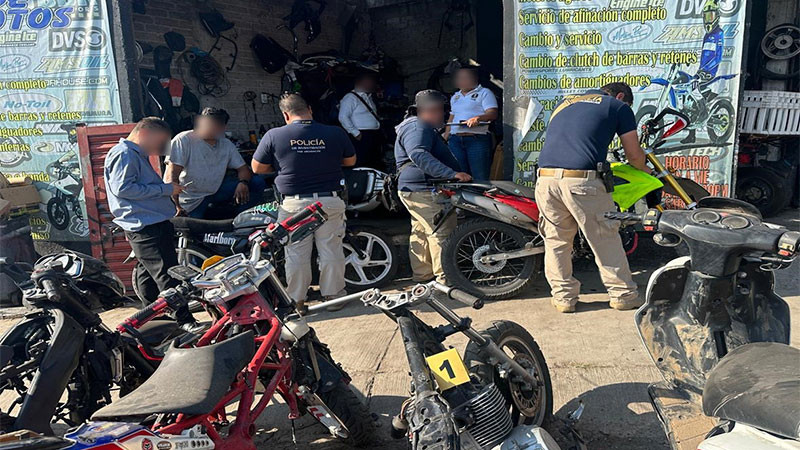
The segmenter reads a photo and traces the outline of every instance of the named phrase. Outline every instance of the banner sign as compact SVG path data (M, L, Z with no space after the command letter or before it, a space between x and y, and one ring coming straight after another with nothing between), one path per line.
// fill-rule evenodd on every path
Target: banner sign
M32 179L41 196L40 213L31 218L33 239L60 241L87 240L88 235L77 143L69 135L70 125L75 123L106 124L121 124L121 109L106 4L104 0L0 0L0 171L7 176L26 176Z
M565 95L578 94L614 82L626 82L632 87L635 99L633 108L640 125L665 108L670 107L686 114L691 120L690 128L669 139L665 147L671 151L659 157L680 175L697 181L713 195L729 196L731 191L737 106L738 102L746 6L743 0L515 0L515 98L520 99L530 98L531 107L538 102L543 112L532 118L514 138L515 158L514 181L530 185L535 177L534 167L543 144L551 112Z

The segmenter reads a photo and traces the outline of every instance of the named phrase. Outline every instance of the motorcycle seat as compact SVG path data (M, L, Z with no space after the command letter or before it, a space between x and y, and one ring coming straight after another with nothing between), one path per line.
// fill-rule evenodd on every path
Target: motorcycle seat
M213 220L198 219L189 217L175 217L170 220L176 230L183 231L193 234L211 233L220 232L229 232L234 230L233 221L235 219Z
M745 424L791 439L800 439L800 367L800 350L781 343L762 343L745 344L728 353L709 373L703 392L703 410L706 415Z
M515 183L511 181L492 181L491 183L492 185L508 195L521 196L531 199L534 199L535 195L534 193L534 189L524 186Z
M239 373L251 359L255 350L253 333L249 331L210 346L191 348L177 348L173 342L155 372L139 387L127 395L95 412L91 419L96 420L115 420L130 421L155 414L168 413L181 413L189 415L209 414L227 392Z

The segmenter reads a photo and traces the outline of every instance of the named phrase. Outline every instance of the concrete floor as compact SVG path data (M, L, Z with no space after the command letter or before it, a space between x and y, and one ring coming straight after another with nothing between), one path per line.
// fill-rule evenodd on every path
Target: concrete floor
M482 329L495 320L512 320L524 326L538 342L547 360L553 384L554 410L562 418L583 400L587 410L577 427L587 440L590 449L616 449L651 450L668 449L661 427L649 403L646 386L660 377L644 350L633 323L633 311L622 312L609 309L596 271L591 264L581 264L576 275L584 284L577 314L559 314L550 306L546 283L540 279L518 299L488 303L480 312L453 304L459 314L471 317L475 328ZM382 425L371 448L406 449L406 443L389 439L389 420L398 410L408 391L409 381L406 359L395 324L383 315L360 304L353 304L340 312L320 314L310 319L320 338L331 347L333 356L352 375L354 385L364 394L372 411L380 416ZM320 450L347 448L329 439L324 429L306 418L297 421L297 445L293 443L285 406L272 403L259 421L259 448L275 450L304 449ZM675 255L669 250L660 248L648 241L643 243L630 263L642 290L653 270ZM790 303L793 322L800 323L800 264L795 263L792 267L777 273L777 291ZM792 210L773 220L796 230L800 229L800 217L797 210ZM115 323L133 311L118 310L107 314L106 322ZM448 343L462 351L467 340L455 336ZM437 315L423 309L419 316L436 325ZM0 321L0 329L10 327L14 321ZM800 347L800 339L793 337L792 344Z

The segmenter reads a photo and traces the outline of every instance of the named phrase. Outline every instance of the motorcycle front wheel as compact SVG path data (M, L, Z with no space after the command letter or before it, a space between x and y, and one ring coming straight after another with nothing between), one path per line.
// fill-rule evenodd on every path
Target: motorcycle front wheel
M542 255L537 255L506 260L494 263L484 263L479 260L484 256L523 249L530 240L525 235L522 230L504 223L488 219L479 218L466 221L458 226L444 245L442 252L442 264L446 280L455 287L490 300L498 300L511 298L526 288L541 267Z
M543 426L551 419L553 411L552 383L544 356L534 338L519 324L509 321L494 321L491 326L480 333L492 341L511 358L529 371L538 382L538 386L530 387L525 385L513 375L501 377L497 367L492 363L493 357L482 347L473 341L468 342L464 355L464 361L471 375L484 385L494 383L504 396L515 425L521 424Z
M58 230L64 230L67 228L69 220L69 212L63 201L56 197L52 197L48 202L46 208L47 215L51 225Z
M731 103L726 100L721 100L713 106L710 112L707 122L707 130L709 138L713 144L725 144L732 134L736 125L734 121L735 111Z

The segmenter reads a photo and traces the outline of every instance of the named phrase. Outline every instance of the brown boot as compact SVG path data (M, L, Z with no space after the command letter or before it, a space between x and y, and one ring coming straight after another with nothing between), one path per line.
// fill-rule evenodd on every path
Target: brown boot
M636 309L643 305L644 300L637 296L626 299L610 299L610 307L616 310L627 310Z
M561 299L551 298L551 304L555 307L558 312L563 313L574 313L576 310L576 305L577 301L572 301Z
M305 304L305 300L295 301L295 308L299 315L303 316L307 315L308 311L308 307Z

